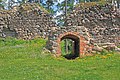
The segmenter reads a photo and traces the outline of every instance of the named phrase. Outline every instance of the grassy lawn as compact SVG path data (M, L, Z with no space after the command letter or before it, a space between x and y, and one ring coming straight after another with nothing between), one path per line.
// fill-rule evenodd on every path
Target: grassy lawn
M120 80L120 54L115 54L101 55L97 55L92 57L88 57L80 59L71 60L67 60L63 58L62 57L58 58L51 57L49 53L44 53L43 54L42 49L45 45L46 41L42 39L37 39L29 41L18 40L14 39L0 39L0 80Z

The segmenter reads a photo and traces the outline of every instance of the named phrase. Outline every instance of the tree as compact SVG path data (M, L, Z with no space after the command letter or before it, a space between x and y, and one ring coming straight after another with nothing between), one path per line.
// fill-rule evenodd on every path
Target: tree
M107 2L114 4L117 8L120 8L120 0L107 0Z
M33 3L31 2L41 3L42 0L28 0L28 2Z
M67 18L67 0L65 0L65 18Z
M73 9L75 4L76 0L65 0L60 3L58 3L57 8L57 13L63 13L59 15L58 14L56 18L57 20L58 25L61 26L65 25L65 22L64 24L67 14L70 14L68 13L72 12Z
M117 5L120 10L120 0L117 0Z
M66 26L65 20L66 22L67 18L67 14L71 12L72 11L74 6L75 0L66 0L58 4L58 12L61 12L62 10L62 14L56 17L60 17L56 19L59 19L57 20L59 24L63 24L62 25L64 24ZM69 51L68 48L69 43L70 44L68 39L63 40L65 41L65 49L66 55Z
M49 10L51 5L52 6L54 4L52 0L47 0L46 2L46 6Z
M5 8L6 4L7 6L6 1L8 0L0 0L0 7Z

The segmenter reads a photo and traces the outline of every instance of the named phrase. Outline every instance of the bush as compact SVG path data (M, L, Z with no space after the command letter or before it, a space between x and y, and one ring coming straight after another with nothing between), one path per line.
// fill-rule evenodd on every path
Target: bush
M30 44L39 43L37 44L41 43L46 43L46 40L39 38L38 38L31 40L23 40L10 37L6 37L8 38L0 38L0 46L12 46L24 44ZM44 45L45 44L43 44L43 45Z
M107 51L106 49L102 49L104 50L100 53L102 55L113 54L116 52L114 51Z

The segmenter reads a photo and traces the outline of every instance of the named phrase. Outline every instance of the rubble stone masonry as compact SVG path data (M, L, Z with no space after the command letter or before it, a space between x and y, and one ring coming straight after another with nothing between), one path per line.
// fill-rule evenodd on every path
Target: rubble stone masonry
M66 19L67 26L85 26L83 27L87 28L88 31L94 40L94 43L116 43L118 46L120 43L120 9L115 8L113 5L107 4L105 5L97 5L89 7L87 7L83 9L82 10L81 5L77 6L73 11L72 13L68 15L67 20Z
M18 38L23 39L33 39L36 37L40 37L44 38L48 37L50 32L51 32L52 27L57 27L54 21L52 21L52 16L39 6L37 4L33 3L32 4L28 3L30 4L25 4L18 6L15 7L11 10L0 10L0 37L5 37L9 36ZM93 6L83 9L79 6L75 7L75 8L72 13L70 13L67 17L66 23L68 28L72 27L70 26L75 26L80 28L80 26L83 26L85 27L90 35L94 40L94 43L104 43L108 42L113 43L120 44L120 9L115 8L111 5L107 4L105 5L97 5ZM82 27L81 28L80 30L82 30Z
M15 37L21 39L26 39L24 40L33 39L36 37L40 37L45 38L49 35L50 30L51 32L51 27L56 27L56 24L52 21L52 17L48 12L43 9L37 4L33 3L28 3L30 4L25 4L18 6L12 8L14 9L8 10L0 10L0 37L9 37L7 36Z

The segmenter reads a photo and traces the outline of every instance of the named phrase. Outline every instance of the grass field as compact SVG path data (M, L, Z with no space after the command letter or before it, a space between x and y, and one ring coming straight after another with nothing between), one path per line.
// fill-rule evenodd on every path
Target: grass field
M58 58L51 57L49 53L44 53L43 54L42 49L45 45L46 41L42 39L37 39L29 41L18 40L9 38L10 39L0 39L0 80L120 80L120 54L112 54L102 55L98 55L91 57L87 57L80 59L78 58L74 60L68 60L62 57Z

